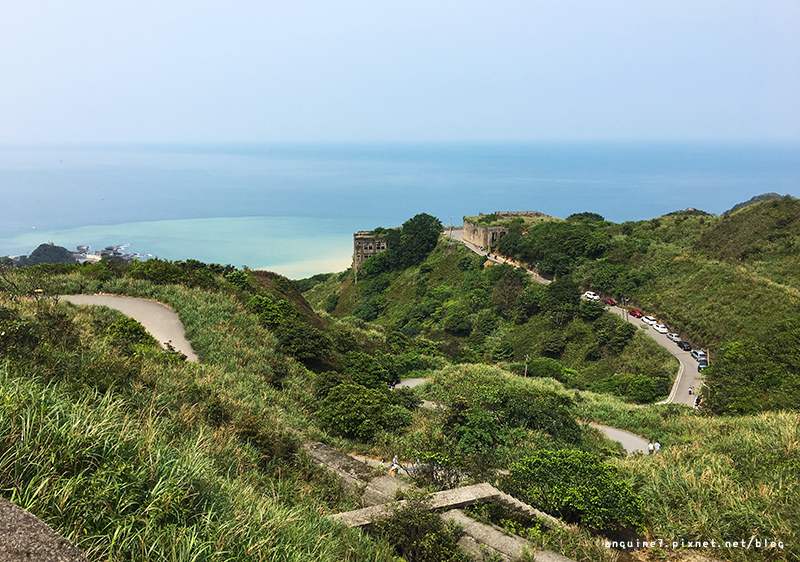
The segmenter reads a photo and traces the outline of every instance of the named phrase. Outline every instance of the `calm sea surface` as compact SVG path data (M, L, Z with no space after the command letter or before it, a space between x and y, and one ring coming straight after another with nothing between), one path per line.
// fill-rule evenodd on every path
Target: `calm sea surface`
M800 144L602 143L337 144L162 146L0 146L0 255L28 253L47 240L72 249L84 243L97 250L107 245L130 244L129 251L173 259L195 258L202 261L270 269L294 278L344 269L350 265L353 231L394 226L422 211L436 216L445 224L461 224L463 216L502 210L537 210L560 218L582 210L596 212L615 222L647 219L690 206L717 214L755 195L769 191L800 196Z

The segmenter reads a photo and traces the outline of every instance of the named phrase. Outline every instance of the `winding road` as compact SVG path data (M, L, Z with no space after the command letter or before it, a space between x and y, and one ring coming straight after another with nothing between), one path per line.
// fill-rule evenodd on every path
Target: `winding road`
M161 343L162 347L168 342L178 351L186 355L188 361L198 361L198 358L185 335L185 328L176 312L160 302L144 299L131 297L99 294L100 295L74 295L60 296L59 300L78 305L100 305L115 309L127 316L136 320L144 326L150 334Z
M691 358L690 352L681 350L676 344L667 338L665 334L658 333L641 320L627 314L627 310L617 306L607 307L611 312L636 325L647 329L650 336L678 360L679 364L679 370L668 398L660 403L678 403L694 407L695 395L689 393L689 388L699 389L702 383L702 379L697 369L698 363ZM463 229L449 229L448 237L461 243L473 252L486 257L495 263L506 264L525 268L520 264L496 255L491 255L470 243L463 241ZM531 270L526 270L529 276L541 283L548 284L552 281Z
M117 310L141 323L159 342L170 342L175 349L186 355L188 361L198 361L197 357L185 335L185 329L178 316L173 310L161 303L145 299L124 296L102 295L76 295L60 296L59 300L82 306L91 305L106 306ZM620 442L628 453L647 450L648 441L637 435L623 430L597 424L589 424L603 431L609 438ZM425 382L423 378L403 379L398 386L414 387ZM424 403L428 407L435 407L434 403Z
M642 320L629 315L626 310L617 306L612 306L607 309L640 328L646 328L648 335L663 347L679 361L679 370L668 398L660 403L678 403L693 407L696 398L695 394L689 394L689 388L699 389L702 384L702 379L698 370L698 362L692 358L689 351L683 351L672 341L667 338L666 334L659 333Z

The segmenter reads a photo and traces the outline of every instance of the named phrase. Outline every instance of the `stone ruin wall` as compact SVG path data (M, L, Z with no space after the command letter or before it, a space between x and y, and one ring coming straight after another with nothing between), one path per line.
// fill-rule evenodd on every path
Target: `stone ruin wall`
M373 231L359 231L354 234L353 268L356 275L361 264L370 257L386 250L387 246L386 240L382 238L374 236Z
M491 247L503 235L508 231L504 226L494 226L490 227L476 224L464 220L463 227L463 241L478 247L482 247L485 250Z

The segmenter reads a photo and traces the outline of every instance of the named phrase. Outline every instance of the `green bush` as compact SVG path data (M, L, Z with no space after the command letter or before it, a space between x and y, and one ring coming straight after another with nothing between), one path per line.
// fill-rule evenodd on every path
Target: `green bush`
M593 455L577 450L541 451L511 465L508 476L502 480L501 487L505 491L534 506L569 523L578 523L592 530L607 533L618 531L644 532L644 502L618 474L613 467L602 462Z
M147 345L152 346L158 343L152 335L148 333L142 324L132 318L126 317L119 320L107 328L107 334L112 342L130 353L135 345Z
M296 318L298 315L297 309L291 303L284 299L274 302L270 297L261 295L254 295L248 302L248 307L258 318L261 323L267 326L275 326L279 324L287 318Z
M322 331L294 318L288 318L274 328L274 333L280 343L281 351L302 361L324 358L328 353L332 344L330 337Z
M458 536L454 529L448 527L436 513L430 511L428 499L422 495L408 499L405 505L396 508L390 518L376 521L373 527L375 533L384 540L394 545L398 555L408 562L466 562L470 560L457 545Z
M390 404L384 392L352 383L343 383L331 389L322 403L317 415L320 425L324 428L336 434L365 441L370 440L376 432L385 427L389 421L387 415Z

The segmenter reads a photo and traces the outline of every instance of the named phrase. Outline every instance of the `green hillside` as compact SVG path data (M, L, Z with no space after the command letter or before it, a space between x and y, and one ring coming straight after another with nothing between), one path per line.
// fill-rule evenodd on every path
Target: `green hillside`
M630 307L655 315L692 345L709 350L712 365L708 372L707 405L717 412L754 412L766 409L796 408L799 401L797 338L800 273L797 248L800 201L789 197L754 203L726 217L712 217L696 213L678 213L645 221L616 224L602 221L578 219L547 223L501 238L496 250L507 255L573 282L584 289L591 289L618 300L626 299ZM735 363L742 373L737 375L727 369Z
M511 238L518 256L539 257L539 267L565 268L550 285L538 285L519 267L490 265L458 243L440 237L421 244L409 240L359 273L358 284L349 271L293 282L277 275L194 261L66 264L0 270L0 494L36 514L95 560L397 560L407 536L420 536L440 547L454 543L453 532L418 517L414 533L362 533L333 524L327 515L360 507L358 500L308 458L302 444L317 439L341 451L420 464L413 483L428 492L485 480L574 524L565 531L549 531L499 508L478 505L470 514L577 560L616 560L618 554L604 542L637 535L651 540L736 541L756 536L781 542L761 549L703 548L705 554L729 560L800 559L800 420L796 411L797 369L796 279L774 277L795 235L775 236L797 216L796 201L788 199L754 204L725 218L685 213L620 226L589 213L527 226ZM627 298L711 348L707 409L650 404L668 393L677 364L645 334L578 296L586 288ZM177 310L200 363L188 363L176 352L159 348L137 323L103 307L78 307L44 295L99 292L155 299ZM629 430L662 443L659 456L629 456L585 422L593 421ZM723 239L770 240L757 259L729 256ZM638 553L651 559L687 560L699 550L661 547ZM429 383L415 389L388 390L400 377L423 376ZM429 232L437 223L426 216L406 223L410 231ZM435 550L438 559L461 559L456 551ZM422 398L447 407L422 409ZM531 238L540 227L547 246Z

